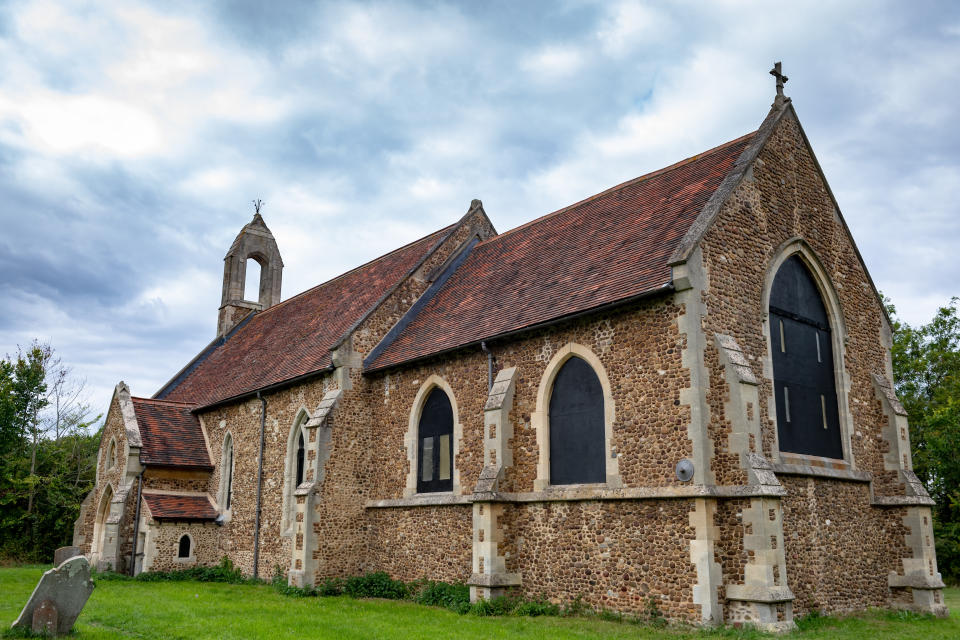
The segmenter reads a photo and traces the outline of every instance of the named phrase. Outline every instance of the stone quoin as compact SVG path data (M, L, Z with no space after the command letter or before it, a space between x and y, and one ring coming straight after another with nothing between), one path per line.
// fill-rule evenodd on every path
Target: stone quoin
M225 555L246 574L270 577L278 565L292 585L315 584L327 577L385 571L396 578L466 582L474 599L515 592L636 614L655 606L666 618L704 624L752 624L771 631L791 629L796 615L887 607L946 614L933 543L929 497L913 473L906 416L892 389L891 328L885 309L797 117L778 63L776 100L758 130L665 168L632 180L504 233L497 234L478 199L455 223L284 301L280 299L282 263L277 243L258 211L225 256L223 292L215 339L152 397L137 397L120 381L109 404L94 489L83 503L73 541L96 567L133 573L217 564ZM242 291L248 259L261 263L257 293Z

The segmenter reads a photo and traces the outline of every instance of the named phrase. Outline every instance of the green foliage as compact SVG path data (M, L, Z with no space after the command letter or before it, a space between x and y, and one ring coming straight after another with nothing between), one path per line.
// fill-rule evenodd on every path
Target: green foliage
M90 433L90 410L81 400L83 384L73 379L69 368L62 364L50 346L34 342L28 349L19 351L16 356L0 359L0 557L24 561L49 560L56 548L70 543L82 500L93 486L99 435Z
M893 327L893 340L892 356L896 391L908 414L914 470L936 502L933 513L939 567L946 581L960 584L960 340L960 318L957 307L959 299L953 298L947 306L940 308L929 324L913 327L896 319L894 306L888 303Z
M562 613L559 605L550 602L542 594L540 597L532 600L524 600L519 602L514 608L512 614L519 616L527 616L531 617L544 616L558 616Z
M327 597L332 596L338 596L343 595L345 588L346 581L342 578L326 578L317 589L318 595Z
M518 599L510 596L500 596L489 599L480 599L471 606L470 613L479 616L505 616L511 614L520 602Z
M585 615L593 612L590 606L583 602L582 595L578 594L573 600L562 608L560 615L567 617Z
M166 572L144 572L131 579L142 582L174 582L191 581L236 584L240 584L257 581L246 577L235 567L228 557L224 556L219 565L211 567L203 567L197 566L182 570ZM120 574L108 574L107 580L116 580ZM104 573L97 573L96 580L102 580L105 575Z
M418 603L429 606L443 607L462 614L470 611L470 595L469 586L462 584L453 584L442 582L423 580L410 584L410 590L413 600Z
M343 594L356 598L370 598L403 599L407 597L408 587L404 582L392 579L386 572L375 572L345 579Z

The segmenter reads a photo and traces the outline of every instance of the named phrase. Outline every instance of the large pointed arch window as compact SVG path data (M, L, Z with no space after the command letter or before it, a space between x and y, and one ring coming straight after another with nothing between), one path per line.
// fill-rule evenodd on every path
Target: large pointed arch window
M554 380L550 398L549 411L550 484L557 485L606 482L605 457L605 434L603 389L597 374L584 359L575 356L568 359L559 370Z
M827 312L817 286L807 267L797 254L782 263L775 277L770 296L769 315L779 447L780 451L839 459L843 457L835 379L831 329Z
M418 493L452 491L453 487L453 412L450 400L444 391L435 387L430 393L422 409L418 426L418 462L417 489Z

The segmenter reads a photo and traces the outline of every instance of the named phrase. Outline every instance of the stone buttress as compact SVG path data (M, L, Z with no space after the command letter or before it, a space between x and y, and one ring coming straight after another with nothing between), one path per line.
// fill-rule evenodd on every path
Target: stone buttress
M473 514L473 566L469 582L472 602L482 598L487 599L504 594L507 589L521 584L521 575L506 572L505 561L498 545L503 541L503 531L500 520L505 506L497 501L496 494L505 469L513 464L512 453L509 442L512 437L512 424L508 416L512 407L518 369L511 367L499 372L490 390L484 409L484 465L474 491Z

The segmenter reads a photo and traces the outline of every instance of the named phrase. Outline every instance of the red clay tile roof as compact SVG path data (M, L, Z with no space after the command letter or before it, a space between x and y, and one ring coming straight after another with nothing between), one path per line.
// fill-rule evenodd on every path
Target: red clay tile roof
M186 378L173 387L162 390L157 397L188 402L203 406L331 367L330 350L351 326L360 319L394 286L423 260L452 229L451 225L254 315L220 346L216 347Z
M147 504L154 519L159 520L215 520L218 515L208 497L204 495L183 495L148 493L144 493L143 497Z
M670 255L752 138L752 133L661 170L640 177L480 243L461 266L397 338L367 364L367 370L376 370L469 344L652 291L671 283Z
M198 418L191 413L191 404L133 397L132 400L142 443L140 458L142 464L147 465L198 468L212 468L205 441Z

